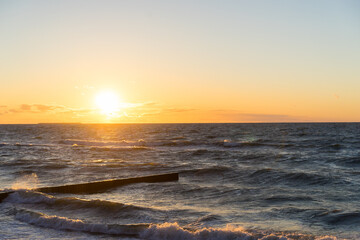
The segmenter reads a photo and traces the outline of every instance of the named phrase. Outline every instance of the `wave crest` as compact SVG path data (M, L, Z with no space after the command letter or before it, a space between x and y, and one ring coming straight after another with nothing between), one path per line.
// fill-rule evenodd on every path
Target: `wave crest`
M297 233L281 232L276 232L270 231L262 232L254 230L246 230L242 227L236 226L230 224L223 228L215 228L207 227L199 229L189 228L180 226L177 222L172 223L168 222L160 224L148 224L144 223L136 224L117 224L91 223L78 219L74 219L53 215L47 215L43 213L32 211L25 209L15 209L15 217L17 220L41 227L63 230L81 231L85 232L106 234L135 237L143 239L156 240L171 240L175 239L188 240L221 240L225 239L234 240L307 240L337 240L336 236L314 236Z
M177 223L164 223L162 224L151 224L148 228L141 232L140 237L147 239L156 240L160 239L165 240L179 239L184 240L221 240L225 239L234 240L299 240L306 240L310 239L319 240L336 240L337 238L333 236L320 236L316 237L303 234L285 233L280 232L278 233L275 232L265 233L253 231L245 231L243 227L234 226L230 224L223 228L203 228L198 230L194 230L188 229L182 227Z

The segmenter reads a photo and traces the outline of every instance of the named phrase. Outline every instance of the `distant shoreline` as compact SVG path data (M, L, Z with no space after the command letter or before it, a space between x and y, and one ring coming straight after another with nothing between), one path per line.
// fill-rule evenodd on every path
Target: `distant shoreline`
M84 124L80 122L66 122L62 123L60 122L58 123L38 123L36 124L43 125L53 125L56 124L54 125L59 124Z

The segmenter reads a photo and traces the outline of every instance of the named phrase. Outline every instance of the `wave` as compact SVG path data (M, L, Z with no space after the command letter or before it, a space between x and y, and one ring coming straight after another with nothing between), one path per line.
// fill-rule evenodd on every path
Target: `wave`
M41 165L37 165L42 168L40 169L54 170L67 168L69 167L68 164L70 163L65 164L57 163L42 163Z
M315 201L314 199L308 196L293 196L279 195L275 195L277 196L273 196L265 198L265 201L267 201L271 203L277 203L290 202L307 201Z
M192 151L192 155L196 156L200 156L205 155L210 153L212 151L210 151L206 149L198 149L194 151Z
M302 172L290 172L269 168L262 169L256 170L250 174L249 179L255 180L264 183L275 183L294 184L298 185L302 184L311 185L324 185L333 183L334 184L343 184L347 182L338 177L327 175L323 175L318 173Z
M328 146L331 148L337 150L342 149L344 146L343 145L338 143L335 143Z
M133 141L124 141L126 140L120 141L93 141L89 140L73 139L68 139L64 140L60 140L58 143L60 144L78 146L130 146L139 145L139 146L143 145L144 141L143 140Z
M212 214L208 214L210 215L206 215L202 217L201 217L196 221L198 222L204 222L220 220L221 218L221 216Z
M214 165L216 166L211 166L206 168L194 169L181 171L180 173L186 175L190 174L193 175L209 175L218 174L222 174L226 172L232 171L233 170L229 167L228 167L221 165Z
M335 225L340 225L346 224L346 225L350 224L354 224L358 225L360 222L360 212L350 212L346 213L336 214L336 215L329 218L327 222L330 224Z
M336 161L339 165L352 166L359 166L360 164L360 154L357 156L352 156L346 157L336 160Z
M114 235L134 237L142 239L159 240L179 239L184 240L220 240L224 239L243 240L300 240L314 239L315 240L336 240L337 238L333 236L320 236L316 237L298 233L269 232L251 231L247 231L240 227L229 225L223 228L207 228L195 229L182 227L177 223L147 224L115 224L93 223L89 223L79 219L74 219L53 215L48 215L38 212L22 209L17 209L15 212L15 218L20 221L28 223L36 226L61 230L81 231L83 232L109 234Z
M173 141L169 141L156 143L152 143L152 145L162 146L175 147L191 146L194 145L202 145L198 142L182 140L184 141L174 140Z
M67 139L65 140L60 140L58 143L60 144L76 146L80 146L103 147L130 146L134 147L138 146L139 147L162 147L160 146L169 147L178 147L194 145L201 145L202 143L180 139L174 139L150 142L148 142L142 139L136 140L138 141L129 141L125 140L119 141L93 141L89 140L71 139Z
M145 147L145 142L143 140L133 141L98 141L78 140L62 140L58 142L59 144L70 145L76 149L83 149L79 147L87 147L90 151L97 152L123 152L142 151L146 151L153 150L153 148L146 146Z
M226 139L221 142L218 143L224 147L240 147L241 145L241 143L237 142L233 142L230 140Z
M145 151L152 150L152 148L140 146L134 146L116 147L105 147L93 146L89 149L92 151L103 152L116 152L127 151L125 152L132 151Z
M2 143L2 146L7 146L24 147L47 147L47 148L55 146L54 144L42 143L31 143L33 142L27 143L26 142L22 143L17 142L15 143Z
M207 140L189 140L183 137L176 137L168 139L160 139L152 141L148 141L141 139L137 140L107 141L90 140L74 139L67 139L58 141L59 144L77 146L100 147L107 147L111 148L118 147L184 147L195 146L210 147L233 148L256 147L267 147L284 148L296 146L292 143L288 142L275 142L266 139L246 140L232 141L234 140L227 139L219 140L216 136Z
M331 211L327 211L318 213L313 216L315 218L320 218L321 221L329 225L344 225L349 226L353 225L354 226L358 226L360 222L360 213L359 211L351 212L344 212L341 210L333 210Z
M265 146L271 147L282 148L293 147L294 145L293 143L281 142L278 143L269 141L269 140L260 139L245 141L234 141L227 139L224 140L219 142L218 141L215 145L221 146L227 148L249 147L267 147Z
M7 197L4 201L13 203L34 204L44 204L48 206L56 207L62 209L74 209L72 210L87 209L97 210L100 212L112 214L126 211L130 212L135 211L152 211L152 209L148 208L131 205L108 201L102 200L88 200L71 197L67 197L63 198L57 197L43 193L29 190L18 190Z
M28 166L29 164L29 160L23 159L17 159L14 161L6 161L1 163L1 165L5 167L6 165L6 167L19 166Z
M43 162L33 161L25 159L19 159L15 161L5 161L1 163L1 166L4 167L22 167L23 170L28 169L30 173L34 171L32 170L37 167L42 169L42 170L46 169L47 170L54 170L67 168L69 167L69 163L65 164L59 163L51 163L50 161L46 162L45 161ZM26 171L21 172L24 174L25 172ZM2 155L0 155L0 156L4 156Z
M323 142L319 148L320 150L331 153L333 152L337 152L345 148L345 145L337 143L333 143Z
M135 141L98 141L70 139L62 140L58 142L59 144L70 145L76 147L83 146L91 147L92 150L104 151L121 150L127 150L133 148L136 150L149 150L155 147L190 147L188 146L197 147L205 147L204 151L201 149L193 154L197 155L201 155L207 153L206 151L210 151L206 147L236 148L251 147L260 147L264 146L275 147L280 147L282 148L295 146L290 143L272 143L266 140L261 139L250 141L233 141L228 139L220 140L210 141L188 140L180 138L176 138L174 139L168 139L152 141L146 141L142 139Z
M259 139L251 141L234 141L226 139L219 141L218 140L212 141L187 140L181 137L179 138L165 139L161 140L151 141L146 141L142 139L135 141L128 141L124 140L120 141L95 141L89 140L71 139L61 140L57 143L62 144L76 146L110 147L123 146L132 146L155 147L175 147L198 146L223 147L225 148L248 147L270 146L279 147L284 147L293 146L293 144L281 143L277 144L268 142L267 140Z
M289 173L284 176L284 178L289 180L293 182L297 182L306 183L312 185L324 185L333 182L333 178L331 177L325 176L318 174L302 172L297 172L293 173Z
M153 167L160 167L164 166L164 164L153 162L134 162L136 163L128 162L118 162L108 161L110 162L104 161L93 161L95 162L91 162L86 166L89 167L98 167L100 166L108 168L125 168L125 167L129 169L133 168L137 170L141 170L141 168L145 168L147 169Z
M295 233L270 232L250 231L246 231L244 228L231 225L227 225L226 227L222 228L207 228L207 227L195 230L181 227L178 223L165 223L161 224L152 224L138 236L142 238L155 240L156 239L171 239L194 240L221 240L225 239L242 240L257 240L255 239L264 240L305 240L309 239L320 240L336 240L337 238L333 236L320 236L316 237L308 235Z
M148 226L148 224L131 224L127 225L111 224L87 223L83 221L78 219L74 219L52 215L48 215L38 212L21 209L20 210L16 210L15 217L18 221L26 222L30 224L42 227L64 230L80 231L94 233L98 233L118 235L135 237L139 235L139 232Z

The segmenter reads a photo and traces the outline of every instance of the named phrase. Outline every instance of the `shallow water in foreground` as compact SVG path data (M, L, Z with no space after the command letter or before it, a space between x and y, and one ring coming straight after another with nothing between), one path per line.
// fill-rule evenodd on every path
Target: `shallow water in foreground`
M42 187L96 181L113 178L122 178L174 172L180 172L179 182L143 183L124 186L99 194L59 194L51 195L28 190L17 190L0 204L0 239L135 239L335 239L360 239L360 124L352 123L292 124L133 124L111 125L57 124L21 125L0 125L0 189Z

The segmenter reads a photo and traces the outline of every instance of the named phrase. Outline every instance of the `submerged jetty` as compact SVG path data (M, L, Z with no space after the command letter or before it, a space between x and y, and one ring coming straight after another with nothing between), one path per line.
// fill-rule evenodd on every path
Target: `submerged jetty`
M110 189L126 185L137 183L154 183L161 182L178 181L179 177L179 173L170 173L168 174L155 175L147 176L130 178L118 179L113 179L93 182L76 184L58 186L37 188L32 190L40 192L49 193L59 193L82 194L91 194L104 192ZM4 192L0 192L0 203L10 194L15 191L6 191Z

